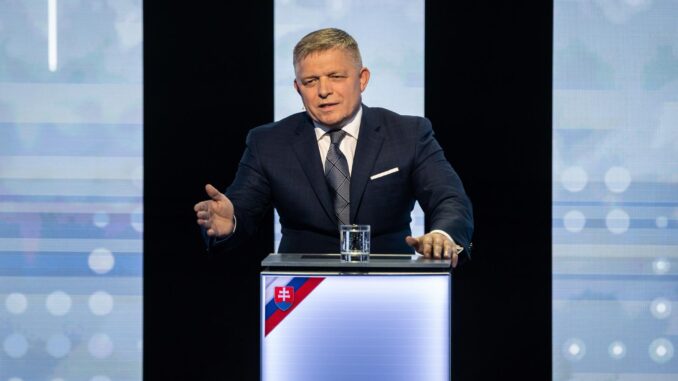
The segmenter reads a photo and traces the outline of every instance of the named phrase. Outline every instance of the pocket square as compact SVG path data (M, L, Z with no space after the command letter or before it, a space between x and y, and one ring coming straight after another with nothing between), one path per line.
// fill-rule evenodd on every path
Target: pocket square
M374 180L388 175L399 171L399 168L397 167L385 171L374 175L373 174L370 178L370 180Z

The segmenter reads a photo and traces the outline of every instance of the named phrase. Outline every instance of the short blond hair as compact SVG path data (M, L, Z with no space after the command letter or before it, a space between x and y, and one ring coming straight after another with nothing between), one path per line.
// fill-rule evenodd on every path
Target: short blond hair
M337 48L345 50L350 53L353 58L354 62L358 68L362 68L362 61L357 41L345 31L335 28L325 28L310 33L303 37L296 45L293 51L293 65L296 66L302 60L311 54Z

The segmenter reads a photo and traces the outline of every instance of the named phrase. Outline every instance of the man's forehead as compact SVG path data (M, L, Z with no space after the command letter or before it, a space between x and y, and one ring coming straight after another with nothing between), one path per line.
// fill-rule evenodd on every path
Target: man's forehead
M322 69L326 69L334 67L341 68L347 64L354 67L354 58L350 51L342 48L330 48L332 49L321 50L312 52L303 58L297 63L294 66L297 73L302 69L310 70L311 69L320 69L316 65L322 66Z
M305 56L300 57L300 62L309 58L317 58L321 56L333 54L338 53L336 54L341 54L350 55L351 54L349 50L345 48L339 47L331 47L329 48L319 49L311 51L304 55Z

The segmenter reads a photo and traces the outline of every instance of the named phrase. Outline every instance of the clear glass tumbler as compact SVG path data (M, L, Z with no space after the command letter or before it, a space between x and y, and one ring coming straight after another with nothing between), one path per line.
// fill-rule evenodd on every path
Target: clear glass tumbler
M340 225L340 246L341 262L364 262L369 261L370 245L370 225Z

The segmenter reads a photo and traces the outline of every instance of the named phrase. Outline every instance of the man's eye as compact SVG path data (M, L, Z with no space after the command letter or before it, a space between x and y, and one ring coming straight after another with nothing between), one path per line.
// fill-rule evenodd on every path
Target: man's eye
M317 81L314 79L310 79L305 81L302 83L306 86L312 85Z

